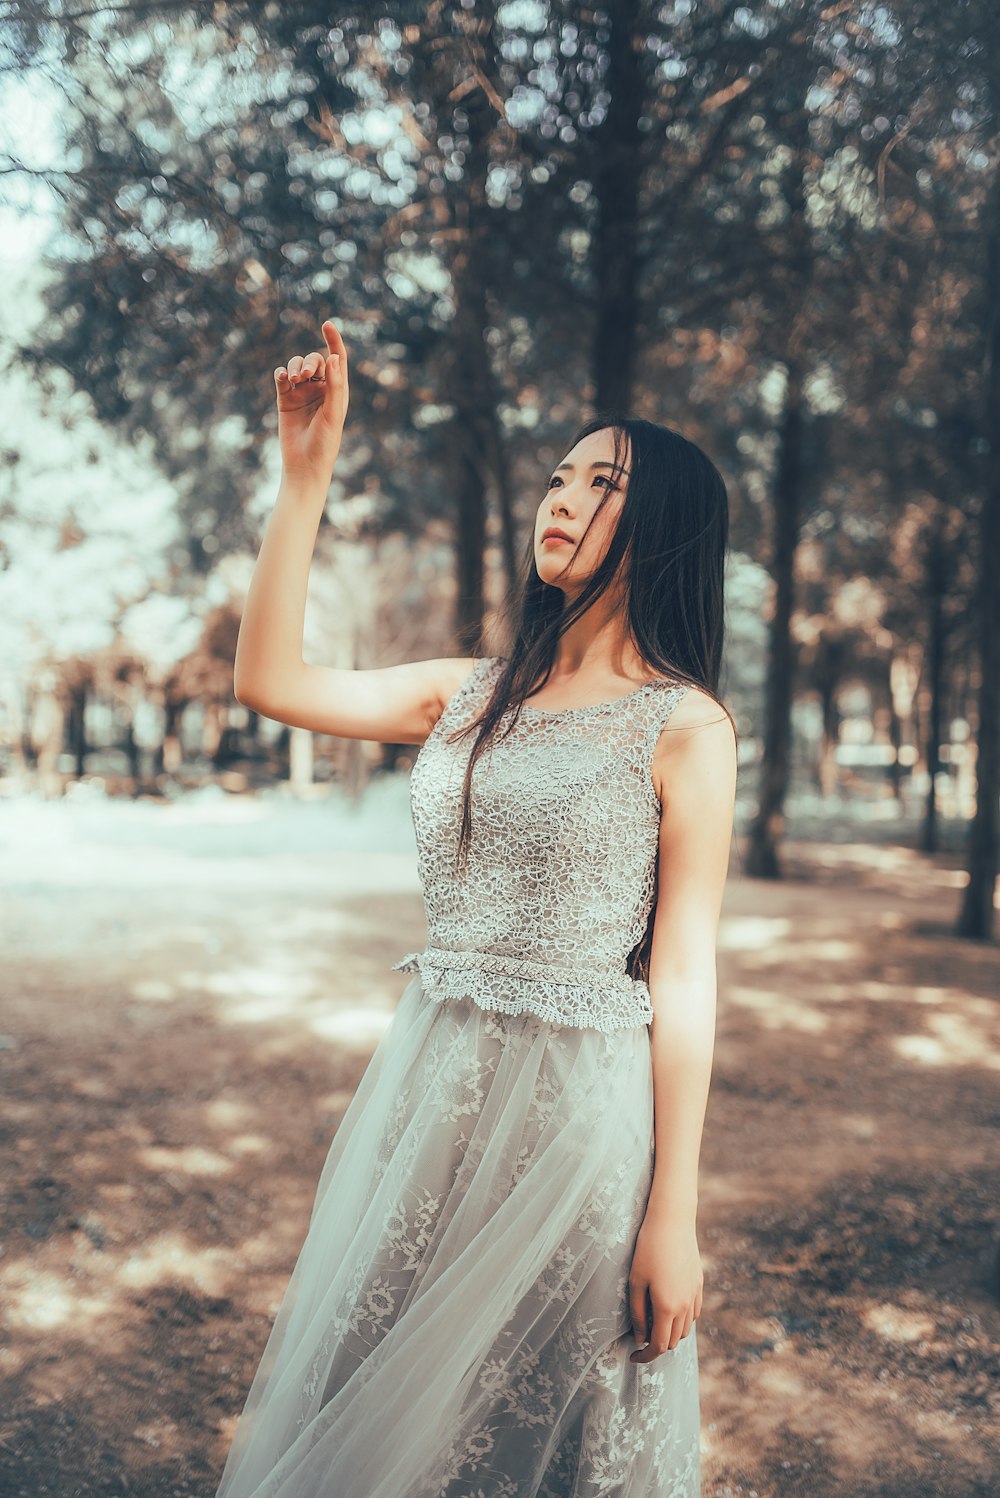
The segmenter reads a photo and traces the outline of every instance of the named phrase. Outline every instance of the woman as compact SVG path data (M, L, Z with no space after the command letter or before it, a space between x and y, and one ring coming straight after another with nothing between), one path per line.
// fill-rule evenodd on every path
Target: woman
M347 353L338 329L325 321L326 351L295 356L275 371L283 477L246 601L235 658L236 696L272 718L340 736L422 744L410 776L429 945L394 964L414 972L335 1135L317 1189L309 1229L236 1430L217 1498L689 1498L700 1491L696 1324L704 1292L696 1229L698 1159L714 1045L716 932L730 853L737 750L731 719L715 695L722 649L726 487L705 454L678 434L644 421L589 422L551 476L537 510L509 657L438 659L361 672L302 663L306 578L348 407Z

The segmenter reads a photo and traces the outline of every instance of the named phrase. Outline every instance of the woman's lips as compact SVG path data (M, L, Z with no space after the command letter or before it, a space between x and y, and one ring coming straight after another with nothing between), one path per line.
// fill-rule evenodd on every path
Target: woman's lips
M571 544L568 538L559 535L551 534L543 537L543 545L548 544Z

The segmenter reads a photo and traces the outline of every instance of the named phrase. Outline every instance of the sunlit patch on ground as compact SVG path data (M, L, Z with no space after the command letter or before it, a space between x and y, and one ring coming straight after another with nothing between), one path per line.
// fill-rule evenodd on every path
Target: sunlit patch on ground
M918 1342L930 1336L936 1327L933 1318L921 1312L908 1311L902 1307L889 1303L881 1303L869 1307L863 1314L864 1324L879 1335L896 1342Z
M786 996L778 994L770 989L758 989L729 983L726 988L727 1002L753 1011L755 1016L763 1026L769 1029L784 1029L789 1027L807 1033L820 1033L827 1028L829 1021L822 1008L797 996Z
M14 1331L21 1329L33 1332L47 1332L71 1328L75 1337L81 1334L85 1328L107 1314L113 1308L113 1301L104 1296L83 1294L77 1287L53 1274L32 1269L30 1265L22 1263L0 1276L4 1305L4 1319Z
M407 854L329 852L331 826L317 807L284 826L281 808L241 819L130 815L123 808L73 827L69 864L55 856L55 817L37 844L23 808L0 882L0 931L8 976L0 1032L6 1148L0 1265L1 1486L15 1472L14 1493L128 1492L142 1498L211 1493L306 1229L326 1151L407 981L390 964L425 938L413 861ZM699 1237L706 1282L700 1329L705 1497L814 1498L968 1498L988 1493L987 1453L1000 1443L1000 1315L989 1279L997 1232L996 1150L999 953L947 934L962 880L911 850L850 845L789 846L800 880L784 884L742 879L736 862L723 911L716 1066L702 1154Z
M718 950L740 952L770 949L774 943L790 938L793 924L785 918L768 918L762 916L728 916L720 922Z
M137 1159L140 1164L148 1166L151 1170L180 1172L194 1176L216 1176L231 1173L233 1162L219 1154L199 1146L188 1146L180 1148L148 1147L137 1152Z
M165 1281L181 1281L206 1295L219 1295L229 1287L230 1271L229 1257L224 1250L200 1248L185 1234L175 1231L167 1231L150 1237L142 1247L127 1254L118 1267L116 1276L120 1284L134 1288L142 1288L159 1284Z
M978 1005L966 998L951 1001L962 1005L961 1011L954 1009L945 1013L925 1013L922 1018L924 1033L897 1036L893 1044L902 1059L931 1067L950 1066L968 1064L1000 1071L1000 1045L996 1038L996 1007L982 1003Z

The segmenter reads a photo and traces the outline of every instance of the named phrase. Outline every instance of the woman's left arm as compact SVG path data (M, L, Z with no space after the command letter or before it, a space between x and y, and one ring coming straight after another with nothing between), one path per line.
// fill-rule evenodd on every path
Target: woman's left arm
M696 1232L699 1156L713 1060L716 1010L716 942L732 841L737 768L736 740L730 720L706 694L690 692L676 708L658 751L658 774L662 789L658 863L658 893L650 956L649 985L654 1015L650 1031L653 1076L655 1156L651 1191L634 1252L629 1282L630 1308L637 1342L647 1346L630 1354L632 1362L647 1362L678 1345L701 1311L703 1278Z

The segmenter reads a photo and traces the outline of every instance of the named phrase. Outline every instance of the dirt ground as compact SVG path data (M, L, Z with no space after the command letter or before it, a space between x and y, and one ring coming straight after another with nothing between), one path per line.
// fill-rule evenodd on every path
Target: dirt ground
M424 937L413 855L331 847L320 804L288 822L276 811L229 798L217 811L150 806L132 815L65 817L51 804L0 816L3 985L0 1044L3 1209L0 1221L0 1493L5 1498L115 1494L117 1498L212 1498L236 1420L306 1228L315 1186L337 1123L408 978L389 966ZM789 842L786 883L749 880L734 855L720 935L718 1041L702 1157L699 1235L707 1283L699 1334L705 1498L995 1498L1000 1491L1000 1158L1000 952L950 935L963 877L956 854L927 857L887 842Z

